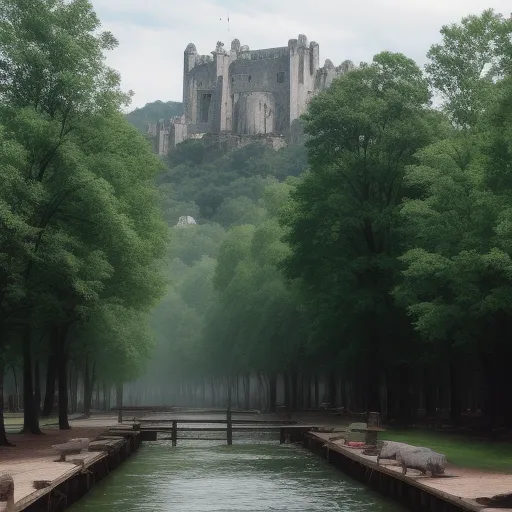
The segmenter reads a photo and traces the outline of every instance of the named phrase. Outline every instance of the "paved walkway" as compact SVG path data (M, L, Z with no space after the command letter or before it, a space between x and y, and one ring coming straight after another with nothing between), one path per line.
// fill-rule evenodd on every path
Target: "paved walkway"
M488 472L458 467L448 464L445 471L446 476L437 478L421 475L420 471L408 470L406 476L418 481L427 486L459 498L473 500L478 497L491 497L495 495L512 492L512 475ZM329 443L329 437L333 435L328 433L315 433L314 435L336 447L342 452L347 451L361 458L376 463L376 456L362 455L362 449L345 447L342 440ZM401 474L401 469L395 461L384 460L379 463L389 469ZM512 509L504 509L482 508L483 512L512 512Z

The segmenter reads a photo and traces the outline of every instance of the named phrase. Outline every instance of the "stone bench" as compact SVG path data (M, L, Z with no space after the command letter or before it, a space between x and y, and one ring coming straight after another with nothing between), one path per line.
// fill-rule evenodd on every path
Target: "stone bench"
M59 452L60 456L61 457L54 462L66 462L66 456L71 455L76 455L82 452L82 441L71 441L69 442L56 445L52 445L53 449Z

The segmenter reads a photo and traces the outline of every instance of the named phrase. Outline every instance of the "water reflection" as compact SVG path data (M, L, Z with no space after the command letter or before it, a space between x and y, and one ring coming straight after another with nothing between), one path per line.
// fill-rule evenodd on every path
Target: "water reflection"
M263 512L273 511L299 512L403 512L402 508L372 492L362 485L349 479L326 462L303 449L292 445L282 445L267 441L256 444L238 440L231 448L218 443L201 441L185 441L173 449L169 441L146 443L135 456L126 462L104 481L97 485L88 496L71 508L71 512L133 512L137 511L190 512Z

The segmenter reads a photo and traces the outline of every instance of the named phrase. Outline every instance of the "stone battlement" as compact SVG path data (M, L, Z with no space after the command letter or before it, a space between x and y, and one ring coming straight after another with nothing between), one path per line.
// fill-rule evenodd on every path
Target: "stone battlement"
M293 124L305 111L309 102L313 96L329 87L334 79L353 69L352 62L346 61L336 68L329 59L322 68L319 64L319 44L313 41L309 43L306 35L299 35L297 39L290 39L287 46L272 48L252 50L237 39L233 40L228 51L220 40L210 55L199 55L196 46L191 42L184 51L183 97L184 115L180 118L158 123L149 127L148 134L156 140L155 149L159 155L166 155L168 150L188 138L198 138L205 134L231 134L237 136L273 136L288 138Z

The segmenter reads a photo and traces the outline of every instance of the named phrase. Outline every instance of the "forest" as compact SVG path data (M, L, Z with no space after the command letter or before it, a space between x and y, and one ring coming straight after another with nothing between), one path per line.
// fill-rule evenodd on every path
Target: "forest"
M429 48L424 70L402 53L382 52L335 81L330 89L314 97L302 119L303 139L278 151L257 143L231 150L193 139L180 144L165 158L156 157L144 132L144 123L180 113L179 103L161 103L124 115L133 93L121 91L119 74L105 64L105 54L118 45L112 33L100 31L100 22L88 1L36 0L30 8L12 0L0 1L0 444L8 444L3 422L3 380L9 372L22 375L24 432L39 433L39 417L58 412L60 429L69 428L68 412L109 406L112 389L120 398L124 383L136 381L146 386L164 388L171 398L225 403L224 395L234 389L240 406L276 410L278 381L284 384L284 402L290 411L320 406L321 401L355 411L378 410L386 419L409 424L421 417L447 416L454 425L468 421L487 428L512 427L512 400L506 390L512 321L512 21L490 9L441 28L439 42ZM176 226L180 216L192 216L198 224ZM258 403L251 403L250 386L258 383Z

